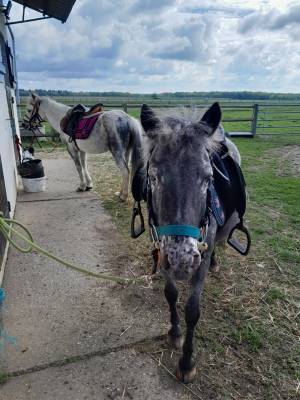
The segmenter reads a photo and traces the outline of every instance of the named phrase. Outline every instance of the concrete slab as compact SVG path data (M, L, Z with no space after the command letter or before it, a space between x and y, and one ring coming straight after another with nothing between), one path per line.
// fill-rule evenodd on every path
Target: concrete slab
M18 202L40 201L71 198L76 198L80 199L89 197L94 198L97 196L91 192L80 193L75 191L79 184L79 177L74 163L68 155L67 158L48 159L43 157L43 164L47 181L46 180L47 189L45 192L33 193L23 192L22 187L18 194Z
M167 331L169 316L163 294L156 296L157 288L151 289L134 286L126 287L85 277L59 266L57 263L37 254L22 254L10 248L4 281L4 288L6 292L6 311L3 315L3 328L7 334L16 337L17 347L7 344L0 355L0 369L9 372L24 370L72 357L112 350L122 345L127 345L146 338L159 336ZM65 199L28 202L17 202L16 218L29 227L38 243L59 256L97 272L104 272L130 277L131 262L125 244L102 207L95 195L84 194L80 199L67 198L67 194ZM69 171L68 167L60 170L61 193L66 193L68 187L73 188L78 178ZM49 182L49 192L56 196L58 184L54 176ZM47 167L50 175L57 170L58 160L48 160Z
M192 398L190 393L161 369L157 365L148 355L136 353L133 349L109 354L102 357L95 357L91 359L70 364L60 367L56 367L14 378L0 388L1 400L74 400L112 400L116 399L153 400L187 400Z

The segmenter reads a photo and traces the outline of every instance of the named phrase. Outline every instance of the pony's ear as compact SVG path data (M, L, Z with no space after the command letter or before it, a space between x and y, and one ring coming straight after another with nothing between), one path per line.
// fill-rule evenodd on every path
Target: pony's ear
M205 113L202 118L201 121L206 123L211 129L212 127L212 133L214 132L219 125L220 124L222 115L220 106L218 102L215 102Z
M141 108L141 112L140 117L142 126L146 133L156 130L160 125L160 121L158 117L156 115L152 108L145 104L143 104Z

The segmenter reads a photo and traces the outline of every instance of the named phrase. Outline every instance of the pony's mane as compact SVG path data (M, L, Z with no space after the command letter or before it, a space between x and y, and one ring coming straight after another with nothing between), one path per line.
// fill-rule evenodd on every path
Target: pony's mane
M147 158L155 145L157 143L163 142L176 149L182 143L187 142L192 140L202 142L209 151L216 151L220 148L220 143L224 138L224 128L220 125L212 135L211 132L211 128L205 123L201 121L201 119L206 111L206 109L195 108L183 108L161 109L156 111L155 115L160 121L160 127L150 133L150 137L147 136L145 143L145 158Z

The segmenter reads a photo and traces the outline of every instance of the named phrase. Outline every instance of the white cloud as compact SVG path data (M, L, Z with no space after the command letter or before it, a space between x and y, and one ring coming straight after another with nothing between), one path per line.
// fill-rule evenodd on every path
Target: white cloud
M247 90L296 91L300 76L299 70L300 8L295 1L259 0L202 0L191 0L187 2L183 0L106 0L100 1L82 0L77 1L66 24L51 20L14 26L17 47L20 87L31 88L65 88L71 90L107 90L149 92L195 90ZM12 17L20 16L20 8L14 3ZM29 16L37 14L30 11Z

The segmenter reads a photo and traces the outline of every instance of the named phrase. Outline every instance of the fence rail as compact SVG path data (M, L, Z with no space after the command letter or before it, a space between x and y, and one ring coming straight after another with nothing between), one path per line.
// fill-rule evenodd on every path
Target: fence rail
M226 130L233 136L253 136L256 134L272 134L287 133L300 134L300 103L273 103L236 104L230 103L221 104L223 112L223 117L222 121ZM137 117L138 117L141 104L140 102L109 102L104 104L105 109L121 109ZM153 102L150 106L154 108L163 108L167 109L176 107L199 108L207 107L211 104L187 104L163 103ZM65 97L64 99L59 100L71 106L76 105L76 100L72 97L68 102ZM19 106L19 114L21 119L26 109L25 103ZM94 98L93 101L88 101L87 107L90 107L100 100ZM49 127L46 127L46 136L49 136ZM79 101L84 99L77 99Z
M290 103L292 104L263 104L259 105L259 112L257 122L257 133L262 134L270 133L275 134L300 134L300 127L299 123L300 119L300 104Z

